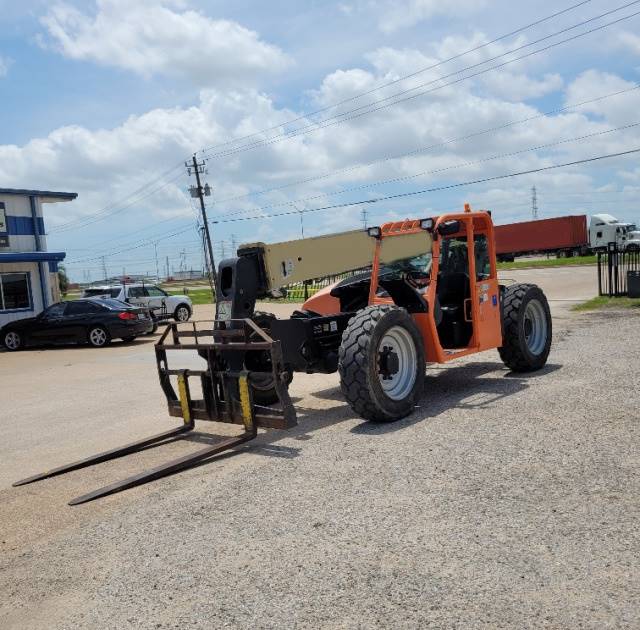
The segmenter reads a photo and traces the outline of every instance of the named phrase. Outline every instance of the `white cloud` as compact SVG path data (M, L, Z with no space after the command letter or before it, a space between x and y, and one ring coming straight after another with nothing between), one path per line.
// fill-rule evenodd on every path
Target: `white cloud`
M184 3L178 0L97 0L97 13L88 15L65 3L56 4L41 21L49 33L49 44L65 56L73 59L93 61L103 65L124 68L145 77L163 75L187 79L198 85L237 84L254 80L261 75L281 71L289 65L290 59L276 46L263 42L255 32L229 20L214 20L196 11L184 9Z
M558 74L546 74L540 79L534 79L522 74L516 74L507 72L497 74L489 75L483 81L493 95L511 101L520 101L539 98L552 92L560 90L563 86L563 78Z
M8 74L9 68L12 62L12 60L8 58L0 56L0 78L4 77Z
M486 0L450 0L446 2L439 0L392 0L387 8L383 13L380 19L380 26L382 30L388 32L411 26L440 14L461 16L474 13L486 5Z
M353 2L340 5L341 11L350 16L357 12L373 13L378 16L378 27L384 32L388 33L413 26L418 23L440 15L457 16L469 16L487 5L487 0L450 0L446 2L439 0L354 0Z
M618 39L618 43L623 47L630 52L635 55L640 55L640 37L634 33L626 31L619 34Z
M565 101L570 102L580 102L592 99L600 94L610 93L618 91L628 90L634 87L635 83L627 81L616 75L595 70L588 70L579 75L568 87L565 94ZM583 107L581 111L603 118L618 126L634 122L638 119L638 111L640 111L640 90L635 90L616 98L595 102Z

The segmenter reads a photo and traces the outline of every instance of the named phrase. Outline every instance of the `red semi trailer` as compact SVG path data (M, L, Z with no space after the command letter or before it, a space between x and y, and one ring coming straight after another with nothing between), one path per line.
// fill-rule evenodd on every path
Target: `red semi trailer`
M503 261L511 261L517 256L539 253L555 253L561 256L586 255L590 250L589 234L586 215L575 215L494 226L497 258Z

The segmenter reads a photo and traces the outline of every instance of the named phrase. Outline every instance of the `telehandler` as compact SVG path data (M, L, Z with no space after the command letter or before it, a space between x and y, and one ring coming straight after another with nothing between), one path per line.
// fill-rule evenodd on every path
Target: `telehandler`
M341 391L355 413L373 422L390 422L411 414L422 396L426 363L445 363L462 356L497 348L504 364L514 372L536 371L546 364L552 338L552 322L545 294L534 284L498 284L493 223L489 212L473 212L467 203L463 212L430 218L392 222L362 230L268 245L261 243L241 246L236 257L220 262L215 321L170 323L155 346L160 383L167 399L169 414L183 419L183 424L175 429L15 483L21 485L158 445L194 429L196 419L243 425L243 434L72 500L71 504L81 503L175 472L253 439L259 427L289 429L298 423L287 389L295 373L339 373ZM256 299L276 296L287 285L347 272L357 272L312 296L286 320L255 310ZM169 368L168 357L177 351L195 352L201 358L201 369ZM197 386L202 396L191 395Z

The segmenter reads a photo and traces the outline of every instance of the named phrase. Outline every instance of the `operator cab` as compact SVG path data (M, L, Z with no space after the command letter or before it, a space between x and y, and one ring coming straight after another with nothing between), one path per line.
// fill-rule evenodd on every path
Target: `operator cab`
M462 227L463 235L448 236L441 239L434 315L440 342L443 348L462 348L468 346L473 332L471 314L469 310L471 299L471 286L469 264L469 255L466 229ZM488 279L492 276L486 234L473 234L476 282Z

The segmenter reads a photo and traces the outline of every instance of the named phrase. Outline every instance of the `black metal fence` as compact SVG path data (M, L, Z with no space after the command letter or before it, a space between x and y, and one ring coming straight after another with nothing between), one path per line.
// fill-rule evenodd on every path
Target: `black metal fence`
M621 251L615 243L610 243L606 251L598 252L597 259L599 296L619 297L628 295L627 276L629 271L640 271L640 251L636 250L632 251Z

